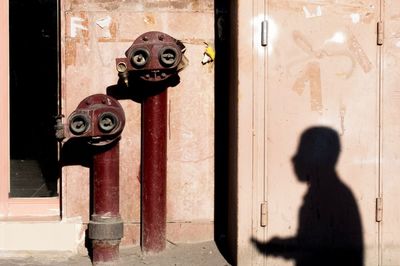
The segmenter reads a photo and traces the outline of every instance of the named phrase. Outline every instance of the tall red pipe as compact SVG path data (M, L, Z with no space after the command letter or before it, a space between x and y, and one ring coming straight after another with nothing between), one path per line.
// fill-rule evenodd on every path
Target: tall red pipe
M166 245L166 195L167 141L167 89L157 95L148 97L144 100L142 108L142 131L143 135L142 162L142 249L146 252L159 252L165 249Z
M120 79L120 83L129 88L132 81L139 81L144 87L139 95L145 98L142 105L142 213L142 249L146 252L159 252L165 249L166 243L166 191L167 115L167 88L177 84L176 74L186 66L188 61L184 56L185 47L182 42L162 32L150 31L139 36L125 53L126 58L116 58L116 66Z

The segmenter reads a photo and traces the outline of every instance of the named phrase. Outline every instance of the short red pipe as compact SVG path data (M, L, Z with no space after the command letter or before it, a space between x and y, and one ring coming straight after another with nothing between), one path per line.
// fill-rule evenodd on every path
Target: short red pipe
M167 140L167 89L157 95L148 97L143 101L142 110L142 249L146 252L159 252L165 249L166 245L166 196Z
M119 212L119 142L118 140L113 143L105 146L96 147L96 152L93 158L93 201L94 208L90 223L94 229L94 239L92 239L93 264L98 264L102 262L107 262L119 260L119 245L122 235L122 221Z
M93 156L93 181L94 185L93 189L94 209L94 215L119 216L119 143L118 141L110 145L107 145L102 147L98 147L99 151Z

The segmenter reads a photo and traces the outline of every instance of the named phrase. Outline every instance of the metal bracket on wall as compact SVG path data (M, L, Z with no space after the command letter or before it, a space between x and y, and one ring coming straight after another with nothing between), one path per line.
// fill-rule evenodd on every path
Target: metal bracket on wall
M268 44L268 22L267 20L263 20L261 23L261 45L263 46L267 46Z
M263 227L267 226L268 215L268 211L267 202L263 202L262 204L261 202L260 213L260 225Z
M379 21L377 24L377 45L383 45L384 41L384 25L383 21Z
M381 222L383 219L383 200L380 196L379 198L376 198L376 222Z

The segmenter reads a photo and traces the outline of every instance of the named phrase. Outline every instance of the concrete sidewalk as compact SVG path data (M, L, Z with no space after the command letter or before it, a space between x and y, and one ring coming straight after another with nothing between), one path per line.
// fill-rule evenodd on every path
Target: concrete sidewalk
M140 247L128 248L120 248L120 260L116 263L107 265L129 266L135 265L160 266L198 266L228 266L230 265L219 252L214 242L206 242L194 244L168 244L165 251L156 255L142 255ZM86 266L92 265L88 256L78 255L72 255L71 253L49 252L23 252L13 253L0 251L0 266L15 266L19 265L28 266L56 265L65 266L73 265Z

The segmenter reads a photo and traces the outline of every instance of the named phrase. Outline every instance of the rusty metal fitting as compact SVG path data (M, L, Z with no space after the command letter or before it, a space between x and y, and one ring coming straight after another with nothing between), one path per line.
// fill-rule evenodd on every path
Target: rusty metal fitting
M76 135L80 135L88 131L90 127L90 118L87 114L83 113L73 113L69 118L69 128L72 134Z
M62 141L65 137L65 133L63 121L63 115L59 115L55 116L55 123L54 128L55 132L55 136L58 141Z
M101 94L96 94L88 97L81 101L75 111L68 117L67 122L68 126L65 130L65 134L71 138L87 138L89 143L95 145L105 145L118 138L123 130L125 123L125 116L122 107L117 100L109 96Z
M144 80L152 82L162 81L177 73L177 72L185 67L188 61L184 55L185 49L183 43L164 33L155 31L151 31L143 34L137 38L126 52L126 58L117 58L116 61L117 70L120 77L124 79L125 84L127 84L127 73L135 75Z
M142 68L148 63L150 55L150 51L145 48L137 47L139 48L134 48L129 54L128 58L130 58L132 66L138 69L140 69Z
M120 240L123 236L123 220L119 217L111 217L95 215L92 215L92 218L89 223L89 238L95 240Z

